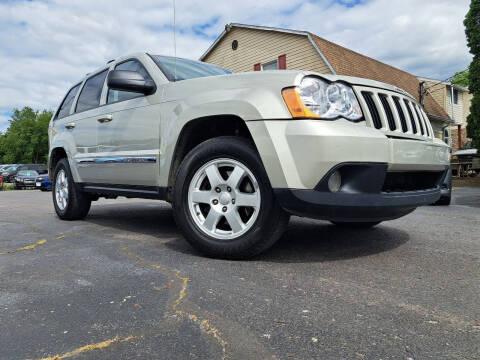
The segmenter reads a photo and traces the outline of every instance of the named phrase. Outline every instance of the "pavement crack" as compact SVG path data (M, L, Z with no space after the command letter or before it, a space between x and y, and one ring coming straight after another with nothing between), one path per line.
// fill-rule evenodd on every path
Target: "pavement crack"
M172 302L171 308L173 312L180 317L186 317L194 323L199 326L200 330L206 334L212 336L220 346L222 350L222 355L221 359L224 360L228 358L226 347L228 343L222 337L220 331L211 324L208 319L203 319L196 315L184 309L179 308L187 294L188 282L192 281L187 277L182 276L180 270L174 269L161 265L153 264L142 258L136 254L130 251L125 247L119 249L127 254L127 255L135 260L137 264L153 268L164 273L178 283L180 289Z
M48 241L64 239L63 238L67 237L63 234L60 235L52 238L47 239L47 238L40 239L40 240L32 244L22 247L13 250L1 251L0 250L0 255L5 255L12 254L18 252L24 251L31 250L35 249L36 247L44 244L48 242Z
M39 360L59 360L66 359L71 357L76 356L82 353L95 350L107 348L108 347L115 343L120 343L130 341L138 337L136 336L128 336L123 338L117 337L100 342L92 344L85 345L74 350L61 355L57 355L50 357L42 358Z

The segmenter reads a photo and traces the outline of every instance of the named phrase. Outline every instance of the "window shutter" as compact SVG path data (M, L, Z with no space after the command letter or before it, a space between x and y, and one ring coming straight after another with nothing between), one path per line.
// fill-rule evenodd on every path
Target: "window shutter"
M254 71L260 71L261 69L261 63L256 63L258 64L254 64Z
M278 56L278 69L285 70L287 69L286 64L286 54L285 54Z

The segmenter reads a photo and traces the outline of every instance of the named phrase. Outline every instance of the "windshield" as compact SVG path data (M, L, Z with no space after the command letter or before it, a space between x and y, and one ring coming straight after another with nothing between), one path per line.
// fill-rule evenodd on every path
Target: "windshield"
M37 176L40 175L36 172L38 171L30 170L26 170L24 171L20 171L18 172L18 176Z
M15 166L11 166L7 168L6 167L6 171L14 171L18 168Z
M176 58L176 65L175 62L175 58L166 56L155 55L151 55L152 58L165 75L169 81L179 81L194 78L221 75L230 74L230 71L214 65L202 62L180 58ZM175 72L176 74L176 80L175 77Z

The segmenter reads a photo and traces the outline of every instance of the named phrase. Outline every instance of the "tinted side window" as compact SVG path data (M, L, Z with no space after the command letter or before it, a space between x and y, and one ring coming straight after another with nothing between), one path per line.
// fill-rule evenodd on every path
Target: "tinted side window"
M69 91L62 104L58 112L57 117L59 119L68 116L70 113L71 106L76 95L78 91L80 84L78 84Z
M106 70L88 79L85 84L80 94L77 104L76 108L76 112L80 112L94 108L99 106L103 85L107 74L107 70Z
M146 79L152 79L149 75L146 70L140 62L136 60L129 60L119 64L115 68L115 70L122 70L135 71L139 73ZM139 93L109 89L108 92L107 103L111 103L131 99L136 97L143 96L143 95Z

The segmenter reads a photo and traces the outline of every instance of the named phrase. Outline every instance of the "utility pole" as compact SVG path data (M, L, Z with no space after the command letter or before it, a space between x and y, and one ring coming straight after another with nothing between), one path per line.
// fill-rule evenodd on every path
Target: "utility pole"
M419 84L419 96L420 102L423 108L424 104L424 98L426 91L424 87L425 82L423 81L422 80Z

